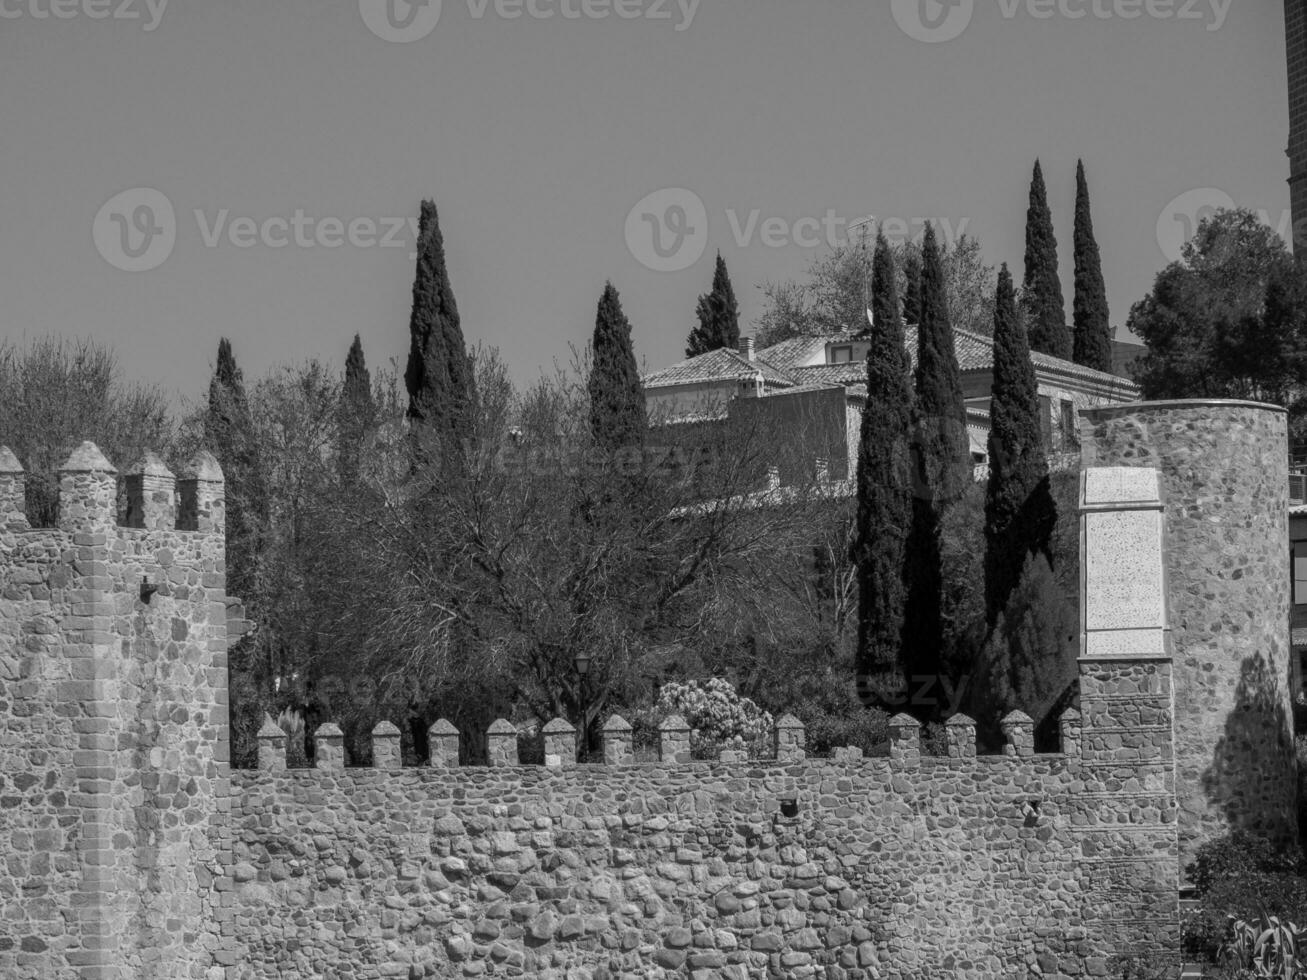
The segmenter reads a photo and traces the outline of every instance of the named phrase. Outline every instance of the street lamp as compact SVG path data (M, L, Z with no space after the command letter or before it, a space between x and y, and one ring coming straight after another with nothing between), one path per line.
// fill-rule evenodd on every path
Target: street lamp
M579 678L578 687L578 697L580 713L580 719L582 755L583 760L588 759L589 754L585 688L585 678L591 666L592 658L589 653L583 651L576 654L574 660L574 665Z

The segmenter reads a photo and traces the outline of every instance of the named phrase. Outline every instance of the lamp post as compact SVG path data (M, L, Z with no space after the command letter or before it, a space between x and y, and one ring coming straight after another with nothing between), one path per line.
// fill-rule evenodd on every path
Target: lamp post
M592 658L588 652L578 652L574 659L574 665L578 675L578 698L580 714L581 744L581 754L583 760L588 759L589 753L588 739L587 708L585 693L585 679L591 665Z

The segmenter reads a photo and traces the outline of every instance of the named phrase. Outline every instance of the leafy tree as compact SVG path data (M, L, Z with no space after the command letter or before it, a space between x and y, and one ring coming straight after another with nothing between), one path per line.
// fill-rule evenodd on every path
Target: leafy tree
M593 358L588 385L590 400L590 419L593 437L597 445L609 450L642 445L647 427L645 400L632 345L631 327L622 309L617 291L609 281L599 302L592 342Z
M697 309L698 325L689 335L686 356L693 357L720 348L736 349L740 341L738 306L725 262L719 252L717 258L711 293L700 296Z
M911 435L913 399L903 329L899 316L893 255L883 234L878 232L873 269L873 306L875 323L867 358L867 403L862 416L857 469L857 520L853 553L858 573L859 617L857 674L867 700L887 702L901 693L904 669L902 650L906 595L904 572L913 501L908 448Z
M1030 188L1026 227L1025 272L1022 300L1032 350L1069 360L1073 353L1073 340L1067 328L1063 295L1058 269L1057 248L1041 165L1037 159Z
M1074 231L1075 290L1073 305L1074 337L1073 357L1076 363L1109 373L1112 366L1112 335L1099 249L1094 235L1087 182L1083 162L1079 161L1077 169L1077 188Z
M174 427L167 396L157 388L124 382L114 353L92 340L65 339L51 336L20 346L10 341L0 341L0 445L9 446L26 469L26 516L34 527L55 526L58 520L58 469L81 442L94 441L114 465L123 471L147 449L173 459Z
M344 384L341 393L338 424L337 455L341 481L345 484L351 484L356 480L365 440L376 424L377 410L373 395L371 377L367 367L360 337L356 334L347 356Z
M903 319L907 324L914 325L920 323L921 311L921 261L919 253L916 249L905 249L903 266L905 285L903 308Z
M471 430L472 374L455 299L448 278L443 240L435 204L429 200L422 201L417 248L418 253L410 327L410 350L405 376L409 398L408 417L419 427L416 434L417 464L436 463L443 467L457 467ZM419 457L438 454L438 460L425 460Z
M1023 325L1017 312L1012 279L1005 263L999 274L994 332L994 363L991 405L991 426L988 439L989 474L985 510L986 553L985 586L988 623L991 627L1005 607L1031 554L1049 555L1049 539L1057 520L1050 491L1047 460L1041 432L1037 383Z
M1270 402L1289 407L1295 445L1301 445L1307 437L1304 396L1307 384L1307 300L1300 275L1282 238L1247 210L1223 210L1202 221L1195 236L1183 248L1181 260L1166 267L1157 276L1151 293L1132 307L1128 325L1148 346L1135 371L1145 396L1150 399L1199 397L1240 398Z
M824 254L812 262L805 280L764 284L765 299L757 333L758 344L763 348L792 337L832 334L845 330L861 331L865 325L865 303L869 267L860 244L846 244ZM994 269L984 263L978 239L963 234L957 241L939 248L945 300L951 324L986 335L992 327ZM916 323L920 318L920 284L912 285L920 278L921 244L913 242L892 244L899 278L898 292L904 299L902 316L907 323Z
M914 492L912 525L907 544L907 568L908 593L903 660L908 677L941 676L943 636L941 601L943 587L940 530L941 517L952 501L960 497L970 482L971 464L965 410L953 334L944 297L942 266L932 225L927 227L923 244L922 315L918 331L918 352L915 383L916 405L913 442Z

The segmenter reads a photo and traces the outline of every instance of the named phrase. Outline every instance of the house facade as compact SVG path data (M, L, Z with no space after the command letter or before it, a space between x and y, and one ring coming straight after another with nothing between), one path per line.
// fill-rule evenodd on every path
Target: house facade
M792 338L755 351L752 338L742 338L738 351L718 349L650 373L642 378L650 420L656 427L752 419L775 448L780 484L796 483L803 473L824 472L830 481L852 481L856 471L856 457L861 415L867 397L865 361L870 344L869 331ZM1031 356L1036 375L1045 443L1051 456L1078 454L1077 413L1084 409L1139 400L1140 389L1133 381L1034 351ZM992 339L957 327L954 332L973 460L981 477L986 469L994 355ZM904 334L908 355L915 367L917 351L917 327L909 326Z

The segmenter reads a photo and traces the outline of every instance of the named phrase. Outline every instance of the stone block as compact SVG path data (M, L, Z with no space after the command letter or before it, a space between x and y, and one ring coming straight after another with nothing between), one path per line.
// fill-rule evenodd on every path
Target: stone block
M631 725L620 715L614 714L606 722L602 732L604 763L609 766L620 766L631 765L634 761L633 737Z
M690 728L682 716L674 714L664 719L659 725L660 743L660 760L665 763L676 764L683 764L691 761L690 740Z
M429 766L436 768L458 768L460 760L459 744L460 740L460 733L452 723L445 719L439 719L428 729Z

